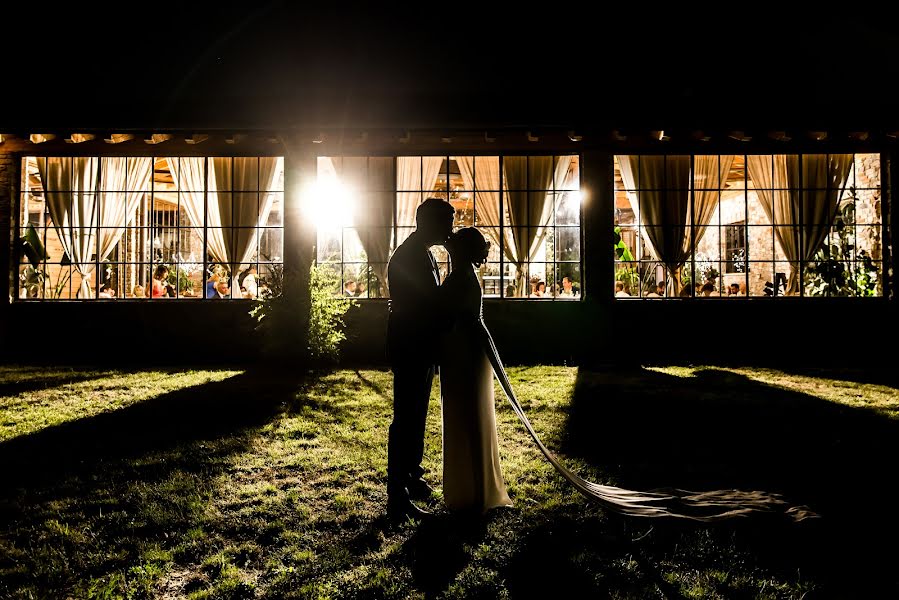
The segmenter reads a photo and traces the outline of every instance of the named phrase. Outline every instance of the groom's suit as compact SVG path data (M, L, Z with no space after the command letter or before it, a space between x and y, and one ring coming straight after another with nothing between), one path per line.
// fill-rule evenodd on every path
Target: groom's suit
M440 281L439 270L432 254L416 232L411 234L395 251L388 265L388 278L390 297L387 338L388 352L394 376L394 416L389 430L388 451L388 496L398 498L407 494L406 487L410 481L420 478L424 472L420 465L423 457L425 424L430 393L437 360L438 328L437 294Z

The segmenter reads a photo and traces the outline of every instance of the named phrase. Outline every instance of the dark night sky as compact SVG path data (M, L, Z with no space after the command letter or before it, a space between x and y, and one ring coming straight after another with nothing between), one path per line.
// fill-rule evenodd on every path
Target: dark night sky
M899 68L894 57L899 40L886 23L859 15L785 17L755 6L744 15L729 4L725 16L692 14L685 5L654 12L639 2L632 8L609 9L596 3L540 4L533 10L441 4L439 10L364 9L341 5L310 10L302 3L261 1L238 3L128 4L128 11L147 6L145 17L125 15L125 3L101 3L89 10L75 2L42 19L19 17L22 24L5 36L5 48L22 48L22 84L4 93L7 110L0 111L0 127L260 127L322 124L332 126L516 125L679 126L778 127L843 125L873 127L880 116L892 113L890 93L881 91L883 83L894 80Z

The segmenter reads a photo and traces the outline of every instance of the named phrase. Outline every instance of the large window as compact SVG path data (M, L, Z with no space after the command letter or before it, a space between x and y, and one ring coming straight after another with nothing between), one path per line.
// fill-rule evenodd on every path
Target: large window
M618 252L615 274L616 297L825 296L875 297L883 294L882 277L884 271L880 154L804 154L800 155L685 155L649 156L621 155L615 157L615 224L627 252Z
M318 263L332 274L335 294L369 298L387 297L386 265L392 252L415 228L415 209L427 197L445 198L455 209L455 227L478 227L492 244L488 262L479 273L485 297L532 299L578 299L581 287L580 250L580 173L578 156L412 156L390 157L320 157L318 164L319 192L316 215L318 230ZM443 276L451 269L446 251L438 247L433 249Z
M17 297L24 300L111 299L210 299L255 298L280 280L283 251L283 159L279 157L201 157L179 158L139 157L27 157L22 159L22 182L17 225L21 239Z

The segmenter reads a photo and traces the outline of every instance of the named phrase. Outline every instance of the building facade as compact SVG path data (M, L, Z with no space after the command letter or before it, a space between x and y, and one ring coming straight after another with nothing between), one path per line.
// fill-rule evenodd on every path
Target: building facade
M259 359L270 340L253 329L252 300L280 287L291 315L277 333L285 339L279 358L302 360L309 309L309 268L314 263L331 280L334 295L353 296L358 304L348 312L345 360L384 365L389 288L385 267L392 251L414 227L414 207L426 197L443 197L455 207L457 226L477 226L491 242L491 254L481 272L485 319L507 361L631 363L662 360L790 360L812 364L881 360L872 348L895 333L891 194L894 136L878 131L655 131L565 127L448 129L359 128L208 131L14 131L2 134L0 146L0 220L10 233L0 257L8 266L0 325L7 360L63 360L246 361ZM452 267L439 247L434 250L444 274Z

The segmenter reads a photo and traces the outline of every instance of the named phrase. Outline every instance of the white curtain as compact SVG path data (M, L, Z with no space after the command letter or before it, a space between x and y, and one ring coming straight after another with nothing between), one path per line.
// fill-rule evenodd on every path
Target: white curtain
M186 212L189 222L202 240L204 237L205 171L205 157L169 157L167 160L176 190L178 190L180 208ZM208 224L209 234L206 240L208 253L212 255L218 262L226 262L226 252L219 222L216 230L209 214L211 220Z
M344 157L335 159L328 158L323 166L326 172L331 170L341 183L354 191L358 198L354 223L359 234L359 241L366 254L369 265L378 281L379 289L370 291L371 297L387 297L387 264L389 257L393 217L393 191L396 187L397 170L392 157Z
M99 206L99 222L101 228L99 234L99 262L104 261L120 241L127 225L133 218L145 193L149 191L153 159L149 157L105 157L101 159Z
M504 255L508 258L514 245L511 229L507 228L503 229L504 240L500 240L500 176L499 157L471 157L461 156L455 158L458 165L465 189L476 190L475 195L476 201L475 206L478 224L488 229L487 233L492 242L503 249Z
M205 157L170 157L168 161L176 188L180 193L180 205L185 210L192 225L202 238L204 221L204 195L209 194L206 206L206 237L207 251L217 262L229 266L232 277L236 276L240 264L249 261L257 247L258 228L266 222L273 203L274 195L269 193L283 174L284 164L282 157L214 158L209 159L209 177L205 177ZM232 286L233 295L239 295L238 287Z
M92 296L88 278L95 265L93 259L96 248L96 236L98 219L97 202L97 187L99 172L99 157L49 157L37 159L38 171L44 188L49 214L64 250L65 254L82 277L82 282L76 297L87 298Z
M503 188L506 195L506 212L508 216L512 242L508 247L504 244L503 250L506 258L516 266L517 275L516 288L516 296L526 296L529 292L527 269L527 263L533 258L544 239L546 230L553 213L553 193L546 190L552 190L553 176L558 181L563 180L569 169L572 157L559 157L559 161L554 168L552 156L539 156L535 157L504 157L503 168L505 175Z
M693 186L693 202L690 210L696 214L692 218L688 212L686 224L692 223L694 227L694 233L693 238L695 245L691 244L689 239L685 240L685 251L689 254L692 246L697 246L703 237L719 203L720 190L724 187L726 180L734 159L734 155L695 155L694 159L692 180Z
M434 188L444 157L440 156L397 156L396 175L397 192L396 223L396 236L393 244L394 248L400 245L411 232L410 228L415 226L415 212L422 199L428 196L430 191Z
M230 264L232 275L236 275L241 263L249 262L258 247L258 228L266 223L275 197L271 192L283 172L284 164L282 157L217 157L210 160L212 168L210 175L215 181L215 196L210 196L208 210L212 221L216 212L223 231L225 254L223 258L217 260ZM214 188L210 180L210 192Z
M93 297L88 278L98 262L104 261L118 244L128 223L133 218L143 194L149 189L149 179L152 168L152 159L148 157L77 157L73 158L51 157L37 160L39 172L47 195L48 209L65 252L83 278L77 297L88 298Z
M747 156L747 167L760 203L769 219L775 227L775 236L790 265L790 271L786 293L790 294L799 292L799 261L810 261L823 244L833 224L852 164L852 154L810 154L804 155L753 155Z
M633 191L627 194L643 228L643 240L653 258L666 266L669 274L669 287L675 295L681 290L681 270L695 244L700 242L719 202L719 190L722 186L722 173L725 178L733 162L733 156L694 156L692 173L690 155L648 156L618 155L624 187ZM693 235L689 234L691 224L694 228ZM694 198L691 205L691 191Z

